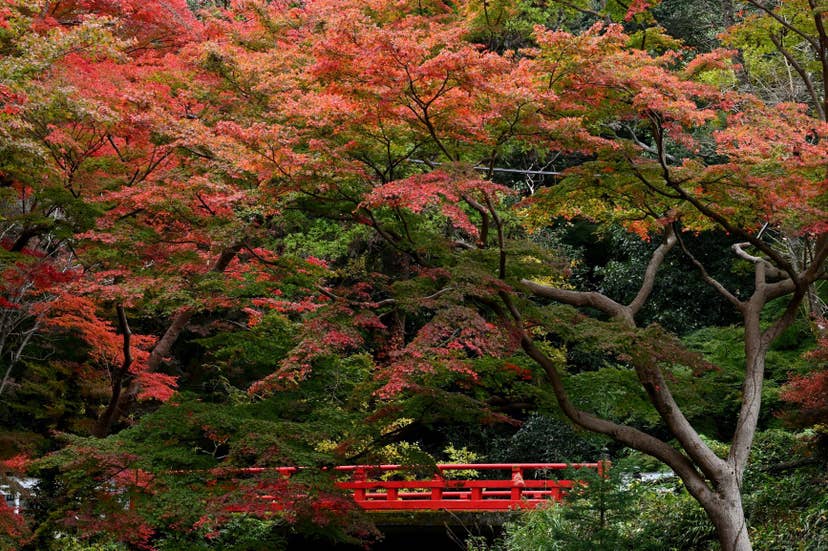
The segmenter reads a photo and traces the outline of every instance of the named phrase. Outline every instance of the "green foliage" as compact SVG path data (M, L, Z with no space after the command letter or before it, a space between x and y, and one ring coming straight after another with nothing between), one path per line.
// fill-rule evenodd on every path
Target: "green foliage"
M601 549L657 550L673 548L665 546L656 532L641 529L643 505L649 499L657 499L658 493L652 493L642 485L626 482L620 468L612 468L608 477L601 477L594 473L583 471L573 471L566 477L583 480L582 484L576 487L567 495L564 504L555 504L526 513L518 522L507 525L503 548L509 551L528 550L564 550L571 551Z
M603 417L626 423L652 426L659 423L660 419L650 403L633 370L607 367L598 371L580 373L567 378L567 389L572 393L574 403L582 410L594 412ZM602 392L598 393L593 390L602 387Z
M111 533L121 524L129 520L165 543L163 549L226 549L234 541L239 542L237 549L265 549L269 544L280 545L285 523L277 517L270 520L240 519L224 512L224 507L235 500L248 503L267 479L266 474L255 477L234 474L237 467L286 465L325 466L339 462L328 452L319 451L318 443L343 437L353 420L346 416L316 416L297 422L284 418L285 414L302 415L276 399L242 403L206 403L192 396L180 395L175 401L164 405L132 427L106 439L84 439L68 436L68 446L37 462L36 467L41 482L54 484L59 498L46 489L37 493L39 515L50 518L40 526L63 530L75 525L71 515L79 514L88 522L101 523L101 530ZM332 491L333 478L321 471L304 471L292 477L296 484L305 485L315 493ZM316 525L308 520L311 510L297 513L297 523L291 529L313 534ZM318 528L334 537L351 537L332 523L323 523ZM121 519L125 501L130 502L129 519ZM281 477L277 473L272 483L279 484ZM259 540L264 547L249 547ZM341 520L346 525L351 521L344 515ZM210 527L208 531L194 529L200 526ZM121 473L131 473L124 480Z
M301 257L312 256L319 258L333 260L343 259L348 256L355 242L366 239L370 237L366 228L358 224L345 229L342 225L323 218L306 220L304 230L285 236L284 245L286 251ZM285 222L290 223L289 217ZM301 219L296 222L303 222Z
M793 433L778 429L758 433L745 478L745 502L752 531L751 536L757 548L778 549L782 551L806 550L810 551L823 548L828 542L828 495L825 491L828 487L824 459L815 455L813 447L813 433Z
M264 520L243 515L233 517L206 541L198 542L174 532L159 542L158 551L203 551L212 550L243 551L278 551L287 549L286 526L284 521L277 518Z
M206 364L209 369L211 363L231 385L243 388L271 373L275 365L286 356L289 351L296 343L297 326L280 313L271 312L264 315L260 321L245 331L231 330L193 341L206 349L213 361Z
M87 539L82 539L68 534L64 534L50 542L48 549L51 551L126 551L127 547L120 543L114 542L94 542Z
M803 0L794 0L775 4L773 10L785 26L770 15L748 6L743 18L723 36L723 43L729 47L739 48L745 67L745 77L758 95L780 101L793 101L805 103L815 106L804 82L788 70L792 63L781 53L782 49L815 82L820 82L822 77L819 59L807 42L817 36L811 5ZM789 32L785 25L795 28L797 32ZM779 45L774 44L773 39L777 40Z
M701 507L681 486L671 491L646 491L638 504L639 515L628 528L648 543L649 548L654 550L687 551L695 551L714 550L719 548L714 530Z
M723 439L728 439L732 426L721 422L727 419L733 419L738 407L740 396L740 388L745 358L743 339L744 328L733 326L729 327L706 327L688 335L683 339L689 348L701 352L713 367L691 380L696 397L702 397L704 403L718 411L718 415L699 418L702 430ZM808 371L808 361L802 355L813 347L813 338L804 322L798 321L793 324L782 336L773 343L766 357L766 380L763 392L763 408L759 425L763 428L780 424L774 413L780 408L779 389L787 380L790 373L803 373Z

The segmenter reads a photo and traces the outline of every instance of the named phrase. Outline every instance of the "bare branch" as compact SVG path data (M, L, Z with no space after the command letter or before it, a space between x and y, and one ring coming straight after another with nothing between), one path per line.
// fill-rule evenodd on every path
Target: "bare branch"
M718 480L725 465L724 461L717 457L701 439L699 435L686 418L674 398L670 390L661 370L643 346L635 346L636 350L642 352L634 352L633 364L638 378L656 409L670 431L691 458L710 480Z
M485 201L496 228L497 232L499 255L499 278L503 281L506 277L506 262L507 256L505 248L505 240L502 220L498 214L491 199L488 194L485 194Z
M744 304L736 296L731 293L720 283L712 277L709 274L704 267L687 248L683 240L679 234L677 234L679 244L683 252L699 271L701 276L704 281L718 292L740 311L744 309Z
M118 410L121 405L121 396L124 389L123 384L132 379L129 370L133 362L131 351L131 332L123 305L119 304L116 308L119 331L122 336L123 352L123 359L120 367L111 372L111 393L109 403L95 425L94 434L99 437L104 437L109 434L112 424L118 417Z
M489 213L486 208L479 202L467 194L463 194L462 199L481 215L481 227L479 237L479 245L481 248L485 248L488 240L489 222Z
M595 308L613 317L632 323L632 317L627 307L611 299L600 293L595 292L577 291L562 289L537 283L523 278L520 282L531 291L537 297L549 298L572 306L581 307L590 307Z
M666 256L677 242L676 234L671 223L665 227L665 234L662 242L653 253L645 271L641 287L632 302L627 306L632 316L636 315L649 297L653 289L655 282L655 278L658 270L663 263Z
M568 8L586 15L590 15L602 20L608 23L612 23L610 16L606 14L594 10L579 6L570 2L563 0L554 0L554 2Z
M377 308L388 305L395 304L398 300L392 298L384 299L375 302L365 301L354 301L337 295L328 289L318 284L316 288L319 292L334 301L347 303L348 305L361 308Z
M755 264L762 264L764 267L764 276L776 279L784 279L788 277L787 273L777 268L766 259L752 255L744 250L744 247L750 246L752 243L741 242L743 243L736 243L731 247L735 254L741 258Z
M816 91L813 83L808 73L790 52L784 46L780 38L776 37L773 33L769 33L769 37L777 49L794 69L804 84L815 106L818 117L822 120L826 120L826 115L823 104Z

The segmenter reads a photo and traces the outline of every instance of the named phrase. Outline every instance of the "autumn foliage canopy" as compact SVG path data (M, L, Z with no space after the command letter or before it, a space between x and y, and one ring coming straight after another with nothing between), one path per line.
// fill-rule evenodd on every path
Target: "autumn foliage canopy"
M234 399L253 405L313 391L316 374L361 365L363 402L353 409L389 434L400 397L450 391L471 396L491 377L480 365L494 358L511 382L554 377L553 349L571 336L550 326L582 323L587 314L543 313L539 305L550 298L622 322L600 348L637 373L669 430L682 433L682 422L665 413L672 399L652 373L678 363L702 371L710 366L671 337L638 348L652 354L639 365L636 316L649 293L645 286L631 305L604 302L566 282L571 267L542 237L549 226L574 220L623 229L666 250L679 242L709 284L722 287L687 250L683 241L713 229L732 238L763 292L717 290L742 312L780 297L796 297L777 329L790 322L811 285L826 277L828 124L805 103L769 102L733 84L743 63L737 50L689 51L657 27L632 32L656 2L633 1L622 14L568 31L539 24L512 45L495 39L494 10L504 21L521 15L509 2L346 0L203 2L196 11L183 0L4 0L0 5L0 342L0 400L18 392L31 347L50 353L69 343L73 353L55 357L91 405L68 432L101 437L132 430L142 411L176 412L179 390L191 390L207 377L196 356L222 342L210 365L229 366L219 379L232 387L234 369L255 354L242 342L288 343L240 384ZM88 533L129 525L129 544L149 548L161 525L203 531L213 538L227 518L226 504L260 490L246 482L229 494L218 470L203 487L207 506L195 517L149 518L137 504L176 486L162 473L151 473L138 451L71 441L81 460L50 456L48 468L91 473L101 497L64 510L65 527ZM206 410L181 408L182 422L214 468L295 462L284 443L261 445L215 429ZM825 371L795 375L781 397L810 410L825 409ZM497 171L526 160L560 158L560 170L531 193ZM343 457L366 457L369 438L338 433L312 445ZM805 264L794 261L761 237L767 229L812 244ZM680 458L646 440L643 450L667 461L705 461L689 449ZM337 504L350 520L350 507L323 491L320 507L301 513L310 519ZM21 540L31 535L0 509L0 532ZM511 359L526 353L543 367L517 367ZM703 467L688 467L688 477L714 476ZM305 496L312 484L282 489ZM504 413L487 409L486 419L504 419ZM170 460L167 468L202 468ZM124 494L109 492L108 484L121 484ZM638 433L621 442L634 447ZM123 508L127 494L137 506Z

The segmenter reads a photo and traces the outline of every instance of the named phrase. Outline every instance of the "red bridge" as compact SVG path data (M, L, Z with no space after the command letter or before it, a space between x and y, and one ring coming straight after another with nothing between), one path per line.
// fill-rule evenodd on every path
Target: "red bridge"
M609 463L593 463L459 464L437 464L437 472L429 479L413 480L414 468L397 465L359 466L340 466L333 469L344 476L335 484L340 488L350 491L353 499L362 508L372 511L402 510L429 511L449 510L456 511L499 511L523 508L533 508L549 500L560 501L567 490L575 484L574 480L554 477L570 469L595 469L601 476ZM242 469L245 474L278 473L287 478L299 470L295 466L269 469L261 468ZM281 509L278 496L264 494L259 498L269 503L269 509Z

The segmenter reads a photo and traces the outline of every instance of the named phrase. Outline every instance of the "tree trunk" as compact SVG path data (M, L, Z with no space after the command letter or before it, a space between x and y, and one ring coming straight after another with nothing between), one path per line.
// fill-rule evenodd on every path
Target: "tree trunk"
M116 417L122 391L122 384L127 380L132 380L129 371L133 361L131 353L131 339L132 333L129 326L124 307L119 304L116 308L118 320L118 327L123 339L123 358L122 365L118 368L111 370L111 394L109 402L93 429L93 435L100 438L106 437L110 432L113 421Z
M715 526L722 551L752 551L752 546L749 537L739 488L736 482L736 476L733 472L728 478L726 485L717 495L716 504L705 505L705 510Z

